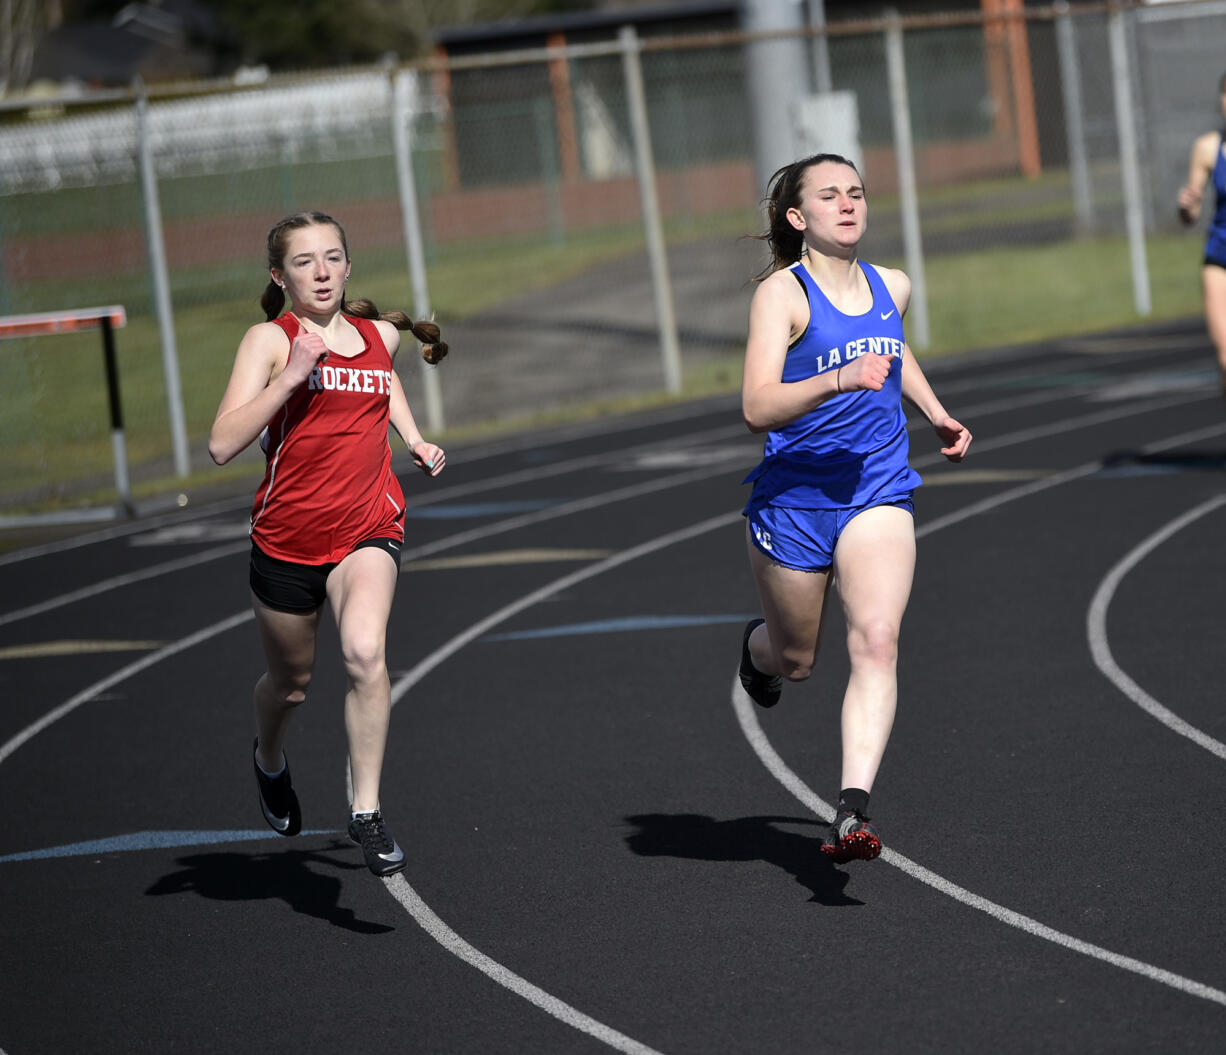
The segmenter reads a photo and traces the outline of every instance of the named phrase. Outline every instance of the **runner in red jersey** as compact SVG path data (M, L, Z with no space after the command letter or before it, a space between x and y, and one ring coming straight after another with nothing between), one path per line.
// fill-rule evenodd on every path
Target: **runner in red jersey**
M263 553L282 560L308 564L337 563L360 542L377 536L403 540L404 493L391 469L391 451L387 441L390 396L393 377L392 360L374 323L363 318L349 318L365 343L353 357L331 356L313 371L268 424L266 448L268 467L252 509L252 538ZM305 330L294 315L287 313L274 320L291 341Z
M344 704L352 783L349 837L363 848L367 866L379 876L404 868L404 854L388 833L380 809L379 788L391 706L385 647L404 531L404 498L391 466L388 425L397 430L422 472L436 477L446 465L443 450L422 438L392 363L404 328L422 343L422 355L433 364L448 352L434 324L413 322L401 312L380 315L371 302L343 300L351 265L345 232L331 216L314 211L285 218L268 235L270 281L261 301L268 321L250 328L241 343L210 434L210 454L223 465L259 438L268 465L253 506L250 580L254 609L268 667L253 691L257 727L254 762L261 809L273 830L288 837L301 830L301 813L283 751L290 715L305 700L315 661L316 637L325 599L334 609L349 685ZM287 292L292 310L282 315Z

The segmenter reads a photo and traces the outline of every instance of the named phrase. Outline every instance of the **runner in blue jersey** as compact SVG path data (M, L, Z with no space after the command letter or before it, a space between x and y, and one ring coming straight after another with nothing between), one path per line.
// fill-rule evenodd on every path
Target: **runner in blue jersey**
M894 720L897 695L896 660L899 629L913 580L915 544L911 496L921 477L910 468L902 400L905 396L931 422L947 459L962 461L972 434L944 410L906 344L901 321L909 303L910 283L905 273L860 262L857 253L867 217L864 184L854 165L842 156L821 153L778 170L768 186L768 244L774 258L751 303L742 395L743 415L751 432L766 433L763 460L747 479L754 487L745 509L748 549L765 619L752 619L744 630L739 675L747 694L760 706L771 707L780 697L783 680L798 682L810 677L819 646L823 611L831 583L836 580L845 615L851 671L842 706L842 775L836 816L821 849L836 862L877 857L882 844L868 816L869 797Z
M1206 241L1202 271L1202 294L1207 328L1216 353L1220 371L1223 394L1226 395L1226 131L1214 131L1198 136L1191 150L1188 181L1178 192L1177 202L1180 217L1187 224L1193 224L1199 219L1207 185L1211 183L1215 192L1215 207ZM1219 81L1219 104L1226 119L1226 74Z

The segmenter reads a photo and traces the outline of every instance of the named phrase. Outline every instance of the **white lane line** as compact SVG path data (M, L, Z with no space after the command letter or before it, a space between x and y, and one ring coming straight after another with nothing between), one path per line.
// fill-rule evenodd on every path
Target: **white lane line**
M252 612L248 610L229 617L168 645L120 669L78 693L28 726L0 747L0 764L31 738L74 710L111 688L161 661L254 618Z
M541 510L451 535L402 554L402 569L416 556L424 556L531 524L680 485L727 471L726 462L691 472L672 475L607 492L573 502L547 507ZM130 585L248 551L251 545L248 538L240 542L230 543L110 578L23 608L0 614L0 627Z
M1205 999L1226 1005L1226 992L1078 939L967 891L888 848L883 848L882 858L906 873L955 899L1035 936ZM817 795L784 763L762 731L752 704L740 689L739 678L734 676L731 696L734 709L745 736L763 764L790 793L827 823L834 818L835 810ZM929 522L916 530L917 539L1012 501L1093 473L1102 467L1102 462L1092 462L1007 491ZM1226 433L1226 426L1220 424L1191 431L1145 445L1142 453L1156 453ZM1203 513L1226 502L1225 496L1197 508Z
M0 627L114 590L166 574L182 570L220 558L235 555L250 549L249 539L239 543L232 543L198 552L192 555L153 565L133 572L122 574L23 608L0 614Z
M982 897L934 873L901 854L887 848L882 849L881 859L915 879L960 902L1024 932L1199 998L1226 1005L1226 992L1133 958L1112 951L1074 937ZM827 823L834 819L835 809L815 793L790 769L774 749L758 722L753 704L741 688L738 676L734 674L731 687L731 701L744 735L764 766L796 799Z
M741 512L725 513L678 530L652 539L561 577L525 595L490 614L437 648L398 679L392 686L392 702L393 706L415 685L431 671L462 648L509 618L574 585L643 556L685 540L696 537L722 526L730 525L741 519Z
M615 1050L636 1055L661 1055L657 1051L619 1032L581 1012L521 977L478 950L449 928L429 907L400 873L385 881L388 891L423 929L450 953L479 970L497 983L569 1026L593 1037Z
M1159 702L1136 683L1116 662L1110 649L1106 622L1108 609L1119 586L1127 574L1148 555L1184 528L1226 503L1226 495L1220 495L1197 506L1170 522L1137 545L1110 570L1095 593L1087 613L1087 631L1091 654L1100 671L1127 697L1168 728L1221 758L1226 759L1226 744L1199 730Z
M575 1028L593 1036L619 1051L647 1054L653 1050L594 1020L497 963L462 939L428 907L401 873L386 883L389 891L419 925L444 948L544 1011ZM500 623L574 585L641 557L722 527L729 527L742 518L739 512L723 514L650 540L559 578L499 609L442 645L396 681L392 689L393 706L416 684L430 672L466 645Z
M415 508L445 502L462 496L505 488L582 470L616 464L640 452L648 452L658 447L660 441L654 440L614 452L582 456L526 468L461 484L444 484L408 498L405 506ZM225 513L241 514L245 519L250 510L250 499L231 499L189 512L179 511L81 536L35 546L0 555L0 566L128 536L145 534L163 527L195 523ZM737 424L709 428L670 439L670 444L691 445L746 434L745 426ZM113 587L113 579L88 589L92 594ZM230 551L223 548L210 553L209 559L226 556ZM178 570L174 565L160 565L157 574ZM494 456L487 453L478 456L478 460ZM74 594L70 599L80 599Z
M243 552L250 546L248 540L218 546L190 555L110 578L17 610L0 614L0 627L45 613L78 601ZM439 503L464 495L500 489L585 469L618 464L659 447L656 440L615 452L583 456L543 466L533 466L500 476L442 488L414 497L405 504L414 508ZM976 452L991 450L1020 441L1165 407L1172 402L1188 402L1187 397L1174 397L1069 419L1043 429L1030 429L975 443ZM963 416L1020 409L1035 403L1052 401L1051 392L1040 392L993 401L963 410ZM669 438L670 446L690 446L746 434L743 424L710 427L684 436ZM439 541L436 549L417 551L424 556L483 535L484 527ZM550 509L503 521L505 531L549 518ZM601 502L597 499L589 499L551 509L557 515L593 508ZM53 552L58 544L8 555L11 561ZM939 454L912 460L916 467L940 462ZM611 502L638 493L631 489L612 493ZM687 477L675 476L657 489L689 481ZM68 540L60 549L81 543L77 540ZM910 423L908 431L917 431L921 423ZM116 530L115 534L133 533L127 527ZM168 522L169 518L160 518L147 526ZM717 465L712 472L722 471Z
M74 697L19 734L0 748L0 763L33 736L81 704L94 697L99 693L176 652L223 632L252 618L250 611L245 611L204 629L144 659L126 667ZM419 664L398 681L393 689L393 704L414 684L440 662L462 647L490 626L505 619L542 599L549 594L590 576L586 573L600 574L594 570L597 566L602 571L653 550L660 547L655 545L653 541L618 555L590 569L584 569L580 572L564 577L552 584L552 589L548 587L544 588L548 593L537 591L524 600L505 607L501 612L501 618L494 620L489 618L453 640L452 645L445 655L437 654L440 658L433 663L431 657ZM692 537L720 526L736 522L740 516L739 512L726 514L690 528L661 537L670 540L666 544L671 544L684 538ZM447 948L447 935L451 934L458 941L462 941L439 920L438 923L442 928L435 937ZM430 933L427 926L433 913L414 918ZM1012 497L1020 497L1024 494L1032 493L1033 487L1017 489ZM1152 408L1148 406L1133 408L1134 412L1141 413ZM1170 441L1166 441L1161 446L1174 446L1178 441L1178 437ZM697 478L706 474L692 473L681 476ZM946 518L946 522L951 523L966 517ZM537 992L541 992L525 982L524 985ZM623 493L634 489L622 489ZM800 787L804 787L797 778L797 782ZM420 901L415 894L413 900ZM994 505L1004 504L997 501ZM497 524L490 527L497 528ZM576 1015L582 1014L575 1011ZM983 506L983 502L977 505ZM1076 473L1081 474L1079 469ZM1161 445L1151 445L1156 447Z
M426 544L401 557L401 567L406 570L411 560L472 541L576 513L588 511L621 501L643 496L723 474L728 471L726 458L721 464L704 466L698 469L642 482L509 518L496 524L452 534L434 543Z
M964 889L887 847L882 859L912 877L958 901L1033 936L1169 986L1193 996L1226 1005L1226 992L1071 936ZM426 675L465 646L496 625L559 592L620 565L673 544L734 523L741 515L732 512L662 536L561 578L501 608L453 638L405 674L393 686L393 705ZM833 819L835 811L791 771L774 750L758 724L753 709L734 676L731 701L745 736L767 769L803 804L827 822ZM405 879L403 891L393 893L410 914L435 940L482 970L486 968L454 947L460 941L464 949L471 949L432 912L428 911ZM541 991L514 975L510 976L527 988L514 990L559 1018L563 1016L539 999ZM1038 488L1030 486L1015 489L993 506L1034 493ZM1076 478L1076 474L1065 473L1050 478L1047 487ZM953 523L963 518L947 518L947 523ZM977 503L981 510L992 505Z
M98 595L246 551L250 543L244 539L118 576L0 615L0 627ZM531 467L490 480L475 481L417 496L405 505L416 507L442 502L455 497L543 479L572 471L621 463L641 452L653 451L659 444L650 442L615 453L585 456L544 466ZM987 451L1173 405L1197 400L1184 394L1066 419L1060 422L976 441L975 452ZM502 521L503 532L549 519L551 515L564 515L681 484L724 471L719 463L693 473L671 476ZM744 426L738 424L711 428L668 441L675 446L707 442L733 435L744 435ZM1024 407L1034 402L1051 401L1050 393L1031 394L1013 399L1001 400L963 411L964 416ZM425 556L486 535L484 527L440 540L434 547L414 551ZM917 467L940 462L939 454L912 459ZM908 429L917 430L919 423L912 423ZM725 462L736 456L729 451Z

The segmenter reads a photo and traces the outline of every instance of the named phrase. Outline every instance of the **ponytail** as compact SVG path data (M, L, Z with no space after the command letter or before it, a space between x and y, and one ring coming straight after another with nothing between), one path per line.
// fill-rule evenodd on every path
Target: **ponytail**
M366 298L343 302L342 312L350 316L387 321L400 330L409 330L421 344L423 360L433 365L442 360L448 353L448 344L441 340L440 328L432 322L415 322L405 313L398 311L381 314L373 303ZM318 211L306 211L286 217L273 226L267 237L267 259L270 272L283 268L290 236L295 230L316 225L329 225L335 228L340 237L346 260L349 256L347 237L343 228L331 215ZM269 281L259 301L268 321L274 321L283 311L286 299L284 289L274 281Z
M363 298L345 302L342 308L343 314L372 320L377 319L391 323L396 329L410 332L422 344L421 353L424 360L431 365L438 364L448 353L449 347L447 343L441 340L441 329L433 322L415 322L403 311L380 312L371 300Z
M285 303L285 296L283 288L275 282L270 280L265 289L260 299L260 305L266 316L266 321L273 321L281 314Z

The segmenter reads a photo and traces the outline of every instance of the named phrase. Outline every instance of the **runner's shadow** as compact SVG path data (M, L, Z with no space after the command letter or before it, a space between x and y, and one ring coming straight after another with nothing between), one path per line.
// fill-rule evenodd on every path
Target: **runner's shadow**
M295 911L361 934L380 934L392 931L393 927L358 919L352 909L339 906L341 878L313 870L309 864L324 864L330 869L365 870L365 864L345 861L324 852L308 850L279 851L274 853L248 854L233 852L202 853L179 858L182 869L161 878L146 891L147 897L194 892L205 898L226 901L245 901L277 898L283 900ZM335 840L324 850L338 850L351 847L348 842Z
M1105 469L1120 469L1128 467L1142 469L1192 472L1226 472L1226 452L1200 451L1179 451L1148 453L1136 450L1121 450L1106 455L1102 461Z
M828 826L823 822L791 817L750 817L721 821L699 814L645 814L624 818L639 829L625 838L629 849L641 856L664 856L713 861L743 861L762 860L789 873L812 893L811 901L830 906L851 906L864 903L844 893L850 876L837 868L821 854L818 840L778 828L776 824Z

